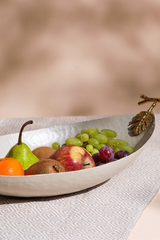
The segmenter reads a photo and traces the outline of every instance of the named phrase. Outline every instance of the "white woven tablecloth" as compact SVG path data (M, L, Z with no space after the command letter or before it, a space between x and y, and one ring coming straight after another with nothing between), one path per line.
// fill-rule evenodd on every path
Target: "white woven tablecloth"
M156 114L156 128L144 151L141 154L131 165L122 171L107 182L97 187L77 193L57 197L35 198L20 198L0 196L0 239L5 240L37 240L44 239L48 240L53 239L59 240L63 239L70 240L89 240L93 239L98 240L122 240L127 238L132 228L142 213L144 209L159 189L160 185L160 114ZM35 124L27 126L27 131L32 129L52 126L62 124L100 118L95 116L87 117L70 117L48 118L37 118L33 119ZM18 119L4 119L0 121L0 135L17 132L19 131L19 126L28 118Z

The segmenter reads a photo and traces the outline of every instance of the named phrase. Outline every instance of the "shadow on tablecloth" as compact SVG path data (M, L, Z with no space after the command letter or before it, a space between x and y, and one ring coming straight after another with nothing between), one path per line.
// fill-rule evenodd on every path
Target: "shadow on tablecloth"
M109 181L110 179L104 182L97 185L93 187L73 193L60 195L56 196L42 197L18 197L8 196L0 195L0 205L10 204L14 204L26 202L36 202L47 201L51 201L63 198L69 198L76 195L80 195L91 191L94 189L95 189Z

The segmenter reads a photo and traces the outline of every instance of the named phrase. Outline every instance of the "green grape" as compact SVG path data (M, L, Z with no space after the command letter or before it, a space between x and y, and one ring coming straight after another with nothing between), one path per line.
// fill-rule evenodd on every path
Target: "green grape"
M95 155L93 154L100 152L96 149L93 149L91 153L91 155Z
M100 150L103 146L107 146L105 144L101 143L99 144L94 147L98 150Z
M81 134L86 133L88 132L86 131L88 130L84 129L82 131L81 129Z
M118 145L117 144L117 140L115 139L111 139L113 138L109 139L107 143L105 144L108 146Z
M101 132L105 132L107 136L107 137L111 138L115 138L117 135L118 134L114 131L110 129L102 129Z
M83 143L84 142L88 141L89 137L90 136L86 133L82 133L84 134L81 134L80 139Z
M60 148L60 144L58 142L54 142L52 145L52 148L56 150L59 148Z
M65 141L66 145L73 145L82 146L83 144L83 143L80 139L74 138L69 138Z
M116 152L120 150L118 147L114 146L113 148L114 152Z
M99 133L105 136L107 136L107 134L103 131L102 131Z
M108 139L107 137L102 134L98 133L99 134L94 134L94 139L95 137L98 141L99 140L100 143L107 143Z
M87 144L86 146L86 150L89 152L92 152L93 150L93 146L91 144Z
M81 135L79 132L78 134L76 134L75 138L80 139Z
M99 133L94 133L88 136L91 138L94 138L95 135Z
M116 139L117 143L117 144L126 145L126 146L129 145L125 140L120 139Z
M119 150L125 150L129 152L130 154L136 151L135 150L133 147L132 147L128 145L126 146L127 145L123 145L119 144L118 146Z
M89 138L88 143L94 146L98 145L99 143L99 141L97 139L93 138Z
M92 134L99 133L99 130L97 128L93 127L92 127L88 129L87 132L90 137Z

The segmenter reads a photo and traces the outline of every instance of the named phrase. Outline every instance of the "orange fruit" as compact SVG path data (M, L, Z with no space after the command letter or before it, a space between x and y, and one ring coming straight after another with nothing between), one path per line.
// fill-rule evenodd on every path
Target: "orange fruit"
M0 175L16 176L22 176L24 175L24 171L22 166L20 162L17 160L13 158L3 158L1 159L0 160Z

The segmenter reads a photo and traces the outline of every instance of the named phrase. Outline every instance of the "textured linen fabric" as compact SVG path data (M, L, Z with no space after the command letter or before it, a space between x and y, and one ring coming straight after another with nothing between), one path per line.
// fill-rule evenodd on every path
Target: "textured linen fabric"
M54 197L26 198L20 198L4 196L0 196L0 239L5 240L26 240L53 239L62 240L60 239L74 240L126 240L131 230L147 205L158 191L160 184L160 163L159 159L160 153L160 115L156 114L156 127L154 132L144 150L136 160L125 169L106 182L90 189L82 191L77 193ZM41 118L33 119L35 123L34 126L28 125L27 130L49 127L54 125L63 124L101 118L100 116L89 116L85 117L82 116L78 117ZM0 121L0 135L17 132L19 131L19 125L24 123L28 118L22 119L4 119Z

